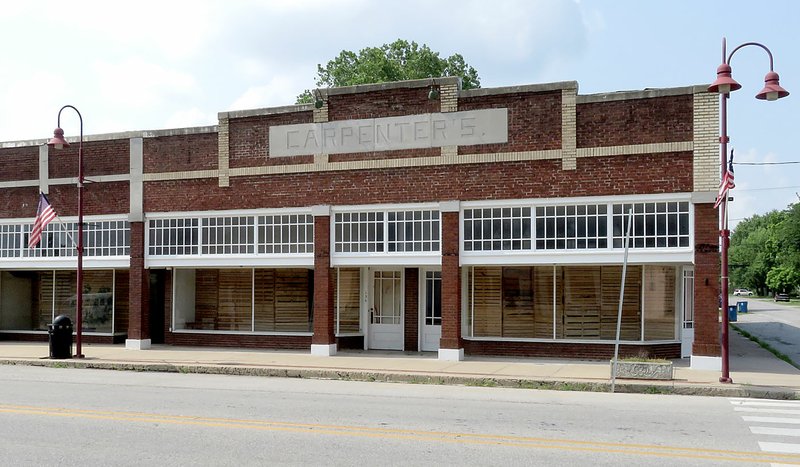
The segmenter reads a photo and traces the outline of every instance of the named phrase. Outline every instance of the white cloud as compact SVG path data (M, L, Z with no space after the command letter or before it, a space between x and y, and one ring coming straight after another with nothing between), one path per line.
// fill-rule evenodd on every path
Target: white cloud
M67 85L62 76L51 72L40 71L33 74L26 79L7 82L0 81L0 100L3 104L0 108L0 141L47 138L52 136L52 130L57 126L57 111L64 105L62 101ZM78 123L75 126L77 134Z
M169 97L175 95L189 95L196 94L198 90L198 85L193 75L172 69L165 68L158 64L146 61L137 57L131 57L115 63L100 61L96 61L92 65L95 75L97 89L105 101L132 108L150 108L163 103Z
M294 104L295 97L301 93L303 89L298 89L298 81L284 75L274 77L265 85L258 85L250 87L232 102L228 110L238 110L289 105Z

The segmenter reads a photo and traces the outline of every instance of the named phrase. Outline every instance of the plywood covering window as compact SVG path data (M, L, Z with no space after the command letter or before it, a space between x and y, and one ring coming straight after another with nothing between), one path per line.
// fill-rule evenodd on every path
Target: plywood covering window
M622 266L588 266L562 266L474 267L469 271L467 289L467 323L474 337L522 338L585 340L615 340L622 274ZM666 329L674 329L675 291L675 269L671 267L652 267L648 277L657 292L651 292L649 305L652 318L645 320L646 340L674 339L674 332L668 333ZM642 339L642 310L643 272L651 267L632 265L627 268L621 320L621 340L637 341Z
M340 334L353 333L361 333L360 320L360 270L357 268L336 268L334 274L334 278L336 290L336 332Z
M602 292L601 287L601 268L597 266L574 266L563 268L562 279L564 283L564 313L562 320L564 327L563 337L569 339L598 339L600 335L600 316Z
M523 267L473 267L468 286L471 292L468 304L472 313L468 321L476 337L549 338L553 338L553 268L549 266L543 267Z
M645 340L671 340L675 338L676 328L676 268L672 266L646 266L644 277L644 334Z
M620 326L620 339L625 340L639 340L641 336L641 292L642 266L631 265L627 268ZM622 276L622 266L602 266L601 274L602 284L601 331L601 339L616 339L616 328L619 309L620 288Z
M308 332L311 328L310 270L303 269L210 269L196 271L195 280L195 299L194 320L186 323L186 329L251 332Z

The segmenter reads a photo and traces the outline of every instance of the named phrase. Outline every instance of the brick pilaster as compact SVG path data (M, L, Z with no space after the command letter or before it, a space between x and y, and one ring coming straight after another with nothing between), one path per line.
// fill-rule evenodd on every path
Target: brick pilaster
M330 345L335 343L335 315L333 295L334 287L330 264L330 222L329 207L326 215L314 214L314 309L313 328L314 332L311 344L324 345Z
M143 340L150 338L149 319L149 281L148 272L144 266L144 243L145 233L144 222L130 222L130 232L131 236L130 253L129 288L129 312L128 339Z
M420 328L419 313L419 287L420 281L425 279L420 277L420 268L405 268L404 279L405 277L405 308L404 331L404 351L419 351L419 332Z
M442 323L440 349L461 349L461 279L459 265L459 213L457 209L454 211L442 212Z
M695 280L694 303L695 310L694 339L692 354L699 356L720 356L721 352L720 341L719 303L720 285L720 255L718 251L719 234L718 229L718 215L712 204L695 204L695 226L694 230L695 242Z

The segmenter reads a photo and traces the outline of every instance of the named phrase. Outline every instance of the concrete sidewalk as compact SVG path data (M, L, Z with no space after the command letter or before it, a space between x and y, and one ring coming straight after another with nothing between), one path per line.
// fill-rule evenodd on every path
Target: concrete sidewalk
M121 345L83 345L84 359L50 360L48 343L4 342L0 343L0 364L109 369L141 371L154 371L376 381L450 384L595 391L608 391L610 387L610 362L572 360L471 357L459 362L438 360L434 354L370 351L343 351L332 357L311 356L309 352L215 348L195 348L158 345L146 350L127 350ZM793 399L800 399L800 371L734 331L730 332L730 365L733 384L719 384L720 371L691 370L687 359L674 361L674 379L670 381L616 379L616 391L621 392L662 393Z

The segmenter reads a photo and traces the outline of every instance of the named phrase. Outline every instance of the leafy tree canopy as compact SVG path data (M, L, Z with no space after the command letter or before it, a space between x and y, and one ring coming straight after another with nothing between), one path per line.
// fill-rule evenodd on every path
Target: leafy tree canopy
M731 287L748 287L756 290L762 295L767 295L768 291L779 291L792 292L800 286L800 205L794 204L781 211L772 211L763 215L756 215L739 223L731 238L730 258L730 269Z
M456 76L462 78L462 89L480 88L480 81L477 71L466 63L462 55L456 54L443 58L424 44L420 46L416 42L399 39L389 44L385 44L379 47L370 47L363 49L357 53L344 50L335 58L329 61L325 67L318 65L316 83L317 87L335 87L449 76ZM309 103L313 101L312 90L307 90L298 96L297 103Z

